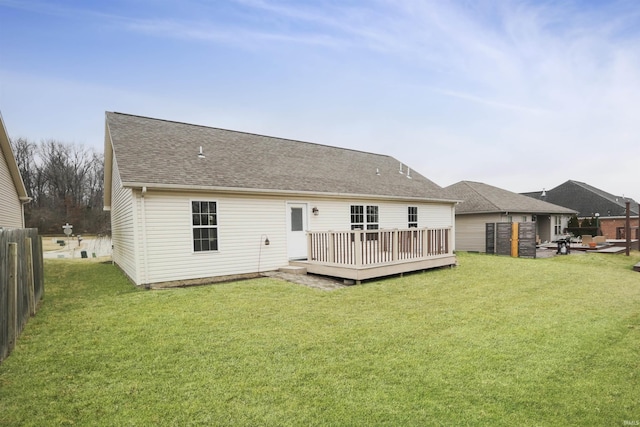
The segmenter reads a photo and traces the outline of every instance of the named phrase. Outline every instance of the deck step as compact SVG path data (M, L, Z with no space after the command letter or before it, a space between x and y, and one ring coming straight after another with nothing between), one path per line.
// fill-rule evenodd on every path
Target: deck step
M640 262L638 263L633 266L633 270L637 272L640 272Z
M294 266L284 266L286 267L281 267L277 270L284 273L295 274L303 275L307 274L307 270L306 267Z

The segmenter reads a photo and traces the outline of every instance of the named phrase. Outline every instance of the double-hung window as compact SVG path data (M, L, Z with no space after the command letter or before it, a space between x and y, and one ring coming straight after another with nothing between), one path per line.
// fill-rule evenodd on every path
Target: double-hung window
M379 207L374 205L362 206L364 205L351 205L351 230L375 230L379 229ZM377 239L377 234L369 233L371 234L367 234L367 240L373 240Z
M367 216L366 229L370 230L379 228L379 213L378 206L367 206L366 208Z
M364 211L364 206L360 205L351 205L351 230L363 230L365 222Z
M379 207L372 205L367 206L359 205L351 205L351 230L374 230L379 228Z
M418 226L418 207L416 206L409 206L408 209L408 228L417 228Z
M217 202L207 201L192 201L191 205L192 213L193 248L194 252L209 251L218 251L218 235L217 212Z

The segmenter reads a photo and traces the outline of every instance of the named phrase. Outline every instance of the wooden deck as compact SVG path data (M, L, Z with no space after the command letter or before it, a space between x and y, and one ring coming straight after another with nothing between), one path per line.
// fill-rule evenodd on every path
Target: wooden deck
M311 273L353 280L357 282L368 279L446 266L456 265L457 260L452 248L452 230L448 228L440 229L412 228L410 229L330 231L326 232L309 232L307 236L308 248L307 247L308 259L303 261L292 261L290 265L303 266Z

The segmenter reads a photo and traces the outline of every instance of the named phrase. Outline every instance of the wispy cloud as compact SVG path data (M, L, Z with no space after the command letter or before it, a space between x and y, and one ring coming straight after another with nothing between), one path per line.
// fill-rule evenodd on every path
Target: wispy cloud
M481 0L320 0L316 1L272 0L123 0L115 2L0 0L0 9L16 9L27 23L32 16L45 15L56 19L34 19L33 23L70 21L69 32L79 25L91 39L82 52L60 48L65 61L85 61L86 50L109 37L120 52L102 52L106 64L112 55L133 73L153 70L153 76L131 74L132 79L117 79L100 64L86 65L85 74L62 75L71 67L58 67L59 75L72 81L96 81L114 85L138 83L134 90L159 98L132 109L151 114L177 102L199 106L191 111L217 108L213 116L241 117L245 126L266 122L269 132L324 142L335 142L370 150L407 157L405 143L411 144L410 155L427 168L440 168L437 174L453 174L450 164L458 164L457 179L484 179L480 176L465 176L466 171L486 169L488 174L497 173L476 160L490 152L492 165L512 165L514 149L529 150L536 146L536 167L556 166L550 159L569 159L584 146L593 151L612 141L623 145L625 152L639 155L640 116L640 9L636 0L593 1ZM181 58L178 65L167 63L165 71L156 66L172 56ZM212 67L188 67L189 62L211 60ZM527 175L520 170L512 173L505 168L504 177ZM15 52L19 51L20 40L14 40ZM28 65L37 62L37 51ZM450 146L465 147L452 152ZM387 144L378 150L373 144ZM545 177L556 172L545 170Z

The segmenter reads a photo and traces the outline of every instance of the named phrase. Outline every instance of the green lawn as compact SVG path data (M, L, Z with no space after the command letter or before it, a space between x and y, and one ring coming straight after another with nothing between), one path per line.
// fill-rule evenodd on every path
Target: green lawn
M37 317L31 319L11 356L0 367L0 425L354 425L486 425L490 426L637 425L640 419L640 274L630 268L640 260L637 251L633 256L587 254L532 260L461 253L458 267L386 279L328 292L267 278L201 287L156 291L135 290L114 266L92 262L47 260L45 298Z

